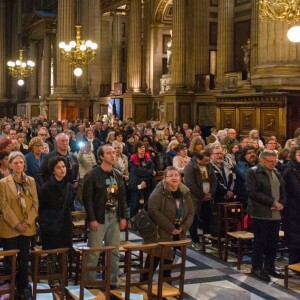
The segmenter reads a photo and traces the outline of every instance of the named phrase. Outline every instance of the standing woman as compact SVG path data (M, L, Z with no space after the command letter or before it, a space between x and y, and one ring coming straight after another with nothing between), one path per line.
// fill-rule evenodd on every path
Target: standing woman
M4 151L0 151L0 179L1 179L10 175L10 173L8 167L8 159L9 153L7 151L3 150Z
M289 263L292 264L300 263L300 225L299 221L300 209L300 188L299 190L300 182L300 146L295 146L297 147L292 148L290 154L290 160L282 168L282 175L286 185L286 201L285 206L283 212L283 222L284 226L286 243L289 249Z
M146 149L144 143L139 140L135 145L135 153L131 157L129 164L129 179L128 188L130 192L131 197L130 210L130 217L132 218L137 214L140 207L143 207L144 203L148 200L151 193L154 188L154 175L155 173L154 168L154 164L150 157L146 153Z
M166 242L186 239L186 234L193 222L195 212L189 189L181 182L181 175L177 168L171 166L164 169L164 177L162 181L160 181L153 191L148 201L148 212L150 216L157 225L157 236L156 240L144 240L145 244L156 242ZM174 249L170 248L167 253L167 257L165 263L171 263L174 258ZM159 249L155 252L154 265L154 269L156 269L159 263ZM145 272L141 277L142 280L147 280L149 275ZM148 256L145 262L145 267L149 266L149 258ZM167 270L164 275L170 275L170 270Z
M9 154L8 163L11 174L0 181L0 212L2 216L0 219L0 236L3 242L3 250L20 249L17 259L17 268L16 285L18 294L28 300L32 300L32 294L31 289L28 284L28 274L31 237L36 234L36 229L35 222L38 212L38 200L35 181L32 177L26 176L25 171L26 161L24 156L20 151L16 151ZM11 274L9 258L4 261L6 274Z
M53 232L47 225L41 226L41 232L42 248L46 250L58 248L72 248L72 225L71 212L73 209L75 194L72 184L67 182L66 175L66 167L67 163L66 158L59 156L49 159L48 167L51 174L50 178L42 186L39 192L39 215L41 224L45 221L45 217L49 218L53 212L57 212L62 211L64 216L62 224L57 224L57 232ZM47 260L47 268L49 274L54 273L56 267L57 259L57 255L48 255ZM49 281L50 286L54 284L54 281ZM49 223L48 219L46 223Z

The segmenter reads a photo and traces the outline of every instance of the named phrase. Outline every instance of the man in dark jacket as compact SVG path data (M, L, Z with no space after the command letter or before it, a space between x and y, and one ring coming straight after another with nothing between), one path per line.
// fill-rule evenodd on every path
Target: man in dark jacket
M198 218L201 214L203 221L203 233L209 233L210 231L212 212L212 202L214 194L216 190L217 180L212 167L210 163L210 152L202 150L194 156L184 169L184 183L190 190L191 195L195 209L195 213L193 222L189 230L192 241L192 245L195 250L201 250L201 246L199 240L197 229Z
M98 153L98 157L102 162L100 166L89 171L84 177L83 190L83 202L86 210L89 227L88 244L89 247L98 247L102 246L104 241L106 246L113 246L116 248L112 251L111 268L111 289L118 287L119 257L120 231L126 228L125 209L125 204L126 198L125 187L122 174L117 170L112 167L116 159L114 148L109 145L104 145L99 148ZM88 255L87 260L89 266L96 266L99 258L99 252L93 252ZM95 272L91 272L87 274L88 280L94 280Z
M252 267L251 274L258 279L268 282L271 280L269 275L280 278L284 275L275 270L275 261L278 242L281 217L280 211L282 210L285 202L285 195L284 182L279 172L275 169L277 156L275 151L265 150L260 155L259 159L260 163L256 166L249 169L246 175L246 188L249 199L249 209L251 217L253 220L253 231L254 235L252 259Z

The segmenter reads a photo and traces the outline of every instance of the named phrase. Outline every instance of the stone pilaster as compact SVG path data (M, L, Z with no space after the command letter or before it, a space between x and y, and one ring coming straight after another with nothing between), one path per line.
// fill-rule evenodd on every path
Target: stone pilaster
M290 26L284 21L276 21L260 20L258 16L258 7L252 13L252 23L257 26L254 31L252 26L252 35L256 34L254 40L257 45L251 53L251 64L253 76L251 76L251 83L254 85L261 85L268 89L272 88L279 89L299 90L300 70L299 54L300 52L300 44L290 42L287 37L287 33Z
M112 70L111 87L111 91L114 91L114 83L121 82L121 74L122 52L122 15L115 13L113 16L113 22L112 43Z
M55 94L61 95L66 94L72 94L76 92L75 84L75 80L73 72L73 67L63 60L60 55L60 50L58 44L62 41L68 43L72 40L75 40L75 0L58 0L58 6L57 29L57 45L54 46L57 50L56 76L57 78L55 89Z
M41 90L41 95L44 99L44 97L48 97L50 95L50 91L51 65L51 35L47 34L44 36L43 51L43 67L42 65L43 71L42 75Z
M151 86L150 79L150 70L151 52L151 11L152 13L151 6L151 1L149 0L144 0L142 9L143 11L143 49L142 70L142 90L145 91L149 92L151 91L150 86Z
M234 36L234 0L223 0L218 2L218 25L217 48L217 85L221 87L224 84L225 74L227 72L233 71Z
M5 10L5 0L0 0L0 79L1 77L0 84L0 99L6 98L7 94L6 87L7 80L6 82L7 74L6 50L5 47L6 45L5 40L6 17Z
M172 36L172 59L171 80L172 88L176 90L179 89L185 88L186 84L186 52L185 48L186 36L186 0L173 0L173 13Z
M38 78L37 74L38 58L38 42L34 40L30 42L30 46L29 59L35 62L35 66L31 75L29 78L30 85L29 86L29 99L36 99L37 97L37 88Z
M127 51L128 55L127 60L127 88L129 92L141 92L141 78L142 72L141 68L142 58L142 29L141 0L131 0L130 3L128 25L128 44Z

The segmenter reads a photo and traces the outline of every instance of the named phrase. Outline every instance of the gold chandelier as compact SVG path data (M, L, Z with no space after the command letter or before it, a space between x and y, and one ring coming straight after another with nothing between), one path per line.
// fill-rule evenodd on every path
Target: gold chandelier
M294 23L299 23L300 19L300 0L273 0L271 5L271 1L267 0L259 0L259 16L262 21L265 18L271 21L285 21L289 24ZM293 26L288 30L287 35L288 39L292 42L300 42L300 26Z
M18 78L18 85L22 86L23 84L24 86L24 79L25 77L29 77L32 73L34 69L35 65L35 63L33 61L29 60L27 62L23 62L23 50L19 50L19 59L14 62L12 61L8 61L7 64L9 71L9 75Z
M72 41L67 44L64 42L59 42L59 47L61 50L61 55L64 60L68 63L75 67L74 73L76 77L82 75L82 69L78 67L90 63L94 59L96 54L95 50L97 49L97 44L89 40L87 41L81 40L81 25L76 25L76 42Z
M259 15L261 19L267 18L268 19L272 21L283 20L290 24L291 23L295 23L299 21L300 19L300 6L299 8L300 1L298 0L275 0L271 1L267 0L259 0Z

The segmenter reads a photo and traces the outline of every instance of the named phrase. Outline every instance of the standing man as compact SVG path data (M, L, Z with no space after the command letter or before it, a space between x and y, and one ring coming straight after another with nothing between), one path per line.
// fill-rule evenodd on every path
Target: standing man
M116 157L114 148L109 145L102 145L98 151L98 157L102 163L99 167L96 167L88 172L84 178L83 189L83 201L86 211L90 229L88 237L88 247L97 247L102 246L104 241L106 246L116 246L112 252L111 267L111 289L118 288L119 255L120 233L120 229L122 230L126 228L125 210L126 196L124 183L122 174L117 170L113 168ZM99 252L94 252L89 254L87 258L89 266L96 266L99 258ZM91 272L87 274L89 280L93 280L95 276L95 272Z
M188 189L189 187L195 210L195 213L193 222L189 230L192 241L192 245L196 251L200 251L201 247L197 231L198 217L202 216L203 222L203 233L209 233L210 231L212 215L212 203L217 184L217 179L214 173L213 167L210 163L210 152L202 150L194 156L184 169L184 182Z
M249 199L249 209L251 217L253 220L253 231L254 235L252 259L252 267L251 274L258 279L268 282L271 280L269 275L279 278L283 278L283 275L275 270L275 261L279 235L279 230L281 218L280 212L283 208L285 201L285 197L284 182L279 172L275 169L277 156L275 151L265 150L260 155L259 160L259 164L249 169L246 175L246 188Z

